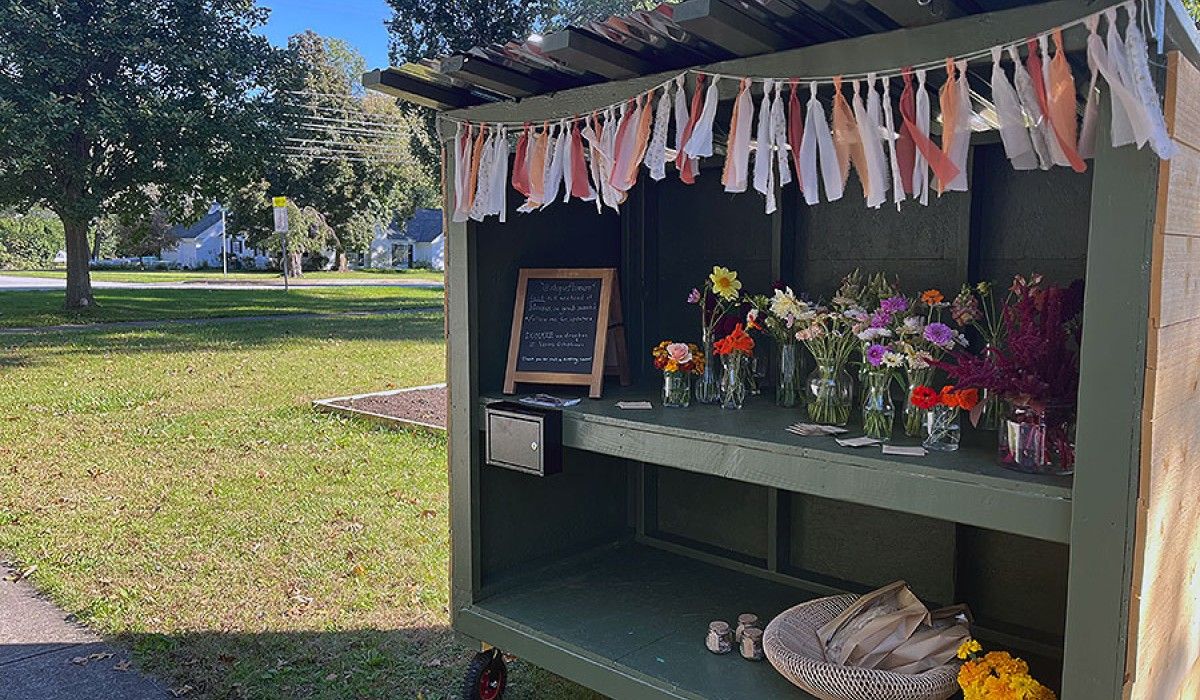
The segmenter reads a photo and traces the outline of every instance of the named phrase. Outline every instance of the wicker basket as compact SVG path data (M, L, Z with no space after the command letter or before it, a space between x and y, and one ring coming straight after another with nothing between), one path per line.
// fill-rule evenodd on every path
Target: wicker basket
M825 663L816 633L817 629L838 615L858 598L853 595L840 595L817 599L798 605L780 614L769 623L764 634L764 651L773 666L794 684L822 700L946 700L958 690L957 679L958 663L954 662L917 674L906 674Z

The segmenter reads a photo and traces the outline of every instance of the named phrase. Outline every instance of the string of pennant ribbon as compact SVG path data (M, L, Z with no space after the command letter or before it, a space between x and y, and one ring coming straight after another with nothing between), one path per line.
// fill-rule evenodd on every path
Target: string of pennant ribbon
M456 121L453 220L506 219L508 184L525 198L518 211L531 212L575 198L618 211L645 166L653 180L664 179L670 162L684 183L693 184L699 175L699 159L712 156L720 80L735 80L738 86L726 139L721 181L726 192L741 193L752 187L764 197L767 214L776 211L776 188L795 181L809 206L845 197L851 168L855 171L867 207L878 208L890 200L898 209L906 200L928 205L930 192L965 191L968 187L966 168L972 125L978 121L967 76L967 61L991 56L992 111L988 120L998 130L1007 158L1016 171L1067 167L1082 173L1095 153L1101 79L1109 86L1112 146L1148 146L1164 160L1174 153L1150 67L1146 34L1154 34L1149 18L1149 0L1132 1L1044 31L1020 43L996 46L928 64L846 76L774 78L731 76L692 69L635 96L584 115L533 123ZM1076 83L1063 46L1063 31L1082 24L1088 32L1086 51L1089 74L1082 117L1078 113ZM947 76L934 97L927 86L930 71L944 71ZM937 100L941 124L939 143L931 133L932 98ZM833 85L830 108L817 96L821 85ZM898 100L892 101L892 80L903 83ZM763 84L756 108L751 84ZM686 77L694 74L694 89L689 98Z

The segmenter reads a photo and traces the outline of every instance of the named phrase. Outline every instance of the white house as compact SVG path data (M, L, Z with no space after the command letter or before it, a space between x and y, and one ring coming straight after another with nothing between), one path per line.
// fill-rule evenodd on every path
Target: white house
M377 227L375 236L365 256L364 266L379 269L406 269L414 267L428 267L440 271L444 269L444 234L442 228L442 214L440 209L418 209L402 228L394 224L385 228Z
M174 243L162 248L160 256L163 262L186 269L221 268L222 235L224 231L224 222L220 204L214 203L204 217L190 227L174 226L167 233ZM269 259L264 252L247 245L245 233L229 236L225 241L226 249L231 259L243 260L243 265L259 268L268 267Z

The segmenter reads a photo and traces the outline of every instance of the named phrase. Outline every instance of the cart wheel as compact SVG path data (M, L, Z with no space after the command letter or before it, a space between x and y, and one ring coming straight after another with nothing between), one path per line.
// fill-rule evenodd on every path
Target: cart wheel
M507 680L507 671L503 656L497 648L476 654L469 665L465 676L462 694L462 700L499 700L503 695Z

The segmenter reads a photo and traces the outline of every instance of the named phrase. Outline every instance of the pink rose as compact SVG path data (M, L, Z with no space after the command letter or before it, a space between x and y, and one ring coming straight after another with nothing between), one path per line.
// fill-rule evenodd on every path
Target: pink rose
M668 358L680 364L685 364L691 361L692 357L691 352L687 344L683 343L672 343L667 346L666 350Z

